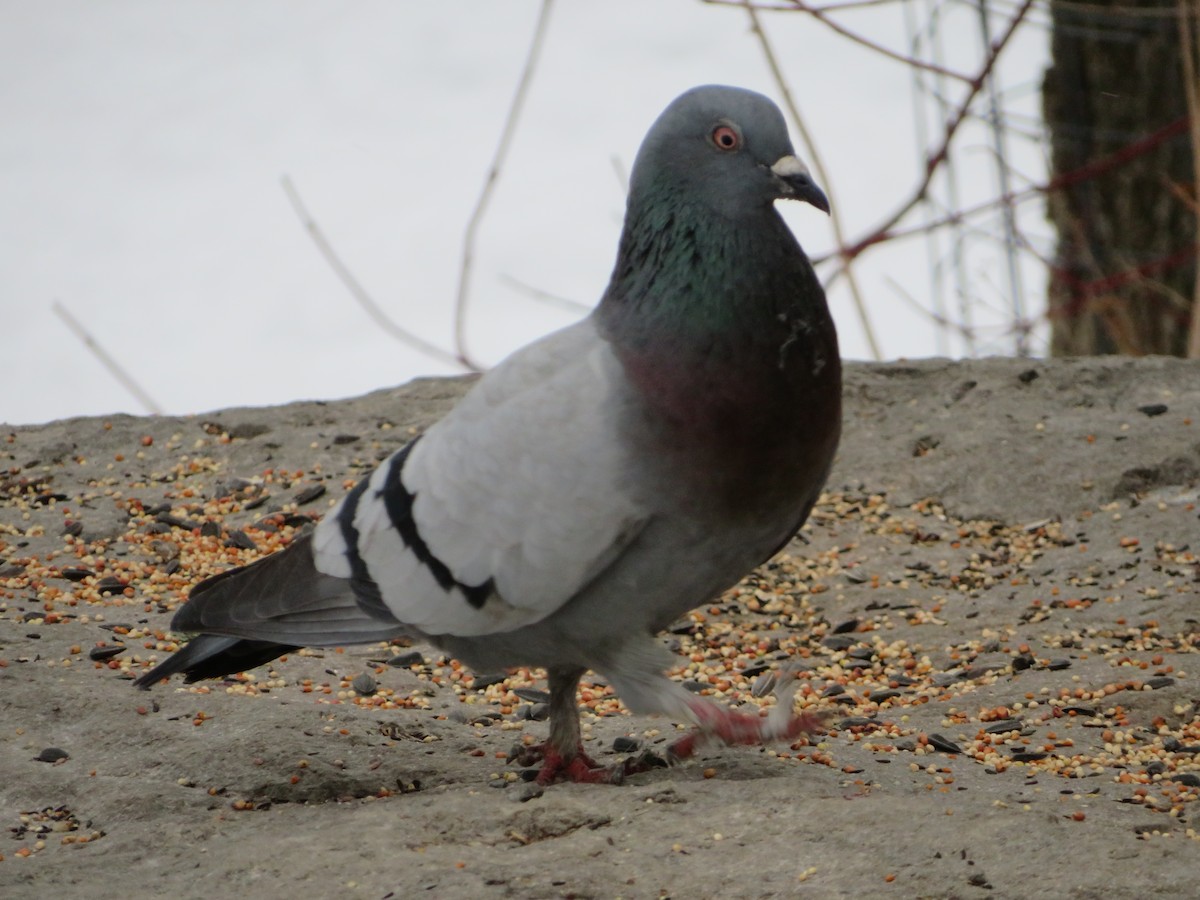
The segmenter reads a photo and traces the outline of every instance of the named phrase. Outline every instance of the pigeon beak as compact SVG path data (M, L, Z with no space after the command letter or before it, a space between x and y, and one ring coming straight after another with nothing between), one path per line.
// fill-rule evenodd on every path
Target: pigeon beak
M770 168L771 173L775 176L782 188L782 196L807 202L826 213L830 212L829 201L824 193L813 180L807 167L795 156L790 154L780 158Z

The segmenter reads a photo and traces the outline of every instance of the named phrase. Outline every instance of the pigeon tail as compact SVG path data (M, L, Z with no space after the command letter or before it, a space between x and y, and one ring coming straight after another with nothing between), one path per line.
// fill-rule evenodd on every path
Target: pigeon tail
M198 584L172 621L172 631L195 632L301 646L329 646L386 640L404 633L404 627L381 606L366 596L363 588L347 579L324 574L316 568L312 551L312 532L299 536L285 550L209 578Z
M211 577L198 584L172 621L172 631L198 634L186 647L135 681L136 686L146 689L169 675L184 673L188 682L240 672L272 660L299 647L365 643L386 640L406 634L406 629L378 605L361 596L361 589L349 581L319 572L314 566L310 533L305 533L280 552Z
M187 684L204 679L213 679L241 672L266 663L299 648L295 646L266 641L258 641L206 634L202 634L192 639L186 646L134 681L136 687L147 690L162 680L176 674L184 674Z

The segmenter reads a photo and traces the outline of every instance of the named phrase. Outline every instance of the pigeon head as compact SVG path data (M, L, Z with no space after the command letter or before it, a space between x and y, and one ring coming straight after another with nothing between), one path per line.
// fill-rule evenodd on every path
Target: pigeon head
M783 115L772 101L758 93L734 87L710 85L691 89L672 102L653 124L638 153L631 176L630 201L631 209L643 202L658 204L669 198L703 204L712 212L731 219L760 213L777 199L797 199L829 212L828 201L792 148Z

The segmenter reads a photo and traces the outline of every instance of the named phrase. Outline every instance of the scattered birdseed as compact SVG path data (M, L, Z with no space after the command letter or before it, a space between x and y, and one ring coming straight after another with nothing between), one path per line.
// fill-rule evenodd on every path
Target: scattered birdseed
M1164 821L1194 815L1200 796L1200 712L1192 699L1200 634L1188 617L1200 561L1187 542L1196 524L1193 500L1131 503L1124 498L1070 518L1010 524L955 517L935 498L898 506L884 493L844 488L822 495L803 531L808 543L765 564L728 592L666 629L679 663L671 675L696 693L744 709L773 709L780 675L797 670L796 709L829 716L826 734L768 750L773 765L824 765L850 781L890 762L957 767L928 774L931 789L959 789L962 767L977 767L1000 778L1102 782ZM249 439L222 427L201 437L133 435L123 455L162 454L154 472L134 483L105 468L114 454L94 463L72 454L0 470L0 620L16 624L20 640L44 640L61 622L91 623L98 638L57 653L7 650L0 667L76 664L103 677L135 678L179 646L168 620L197 581L286 547L312 519L294 507L347 489L385 448L367 440L326 442L344 452L345 466L234 472L206 453L215 443ZM246 676L176 688L200 696L223 692L238 700L293 694L319 706L369 708L376 740L438 741L438 719L426 712L398 721L396 710L459 709L456 734L473 735L484 757L496 751L485 739L543 736L531 723L547 713L544 673L524 667L503 673L475 673L434 651L382 644L346 659L335 649L297 651ZM580 685L585 724L626 711L602 677L589 673ZM665 734L615 742L614 753L633 754L668 741L675 723L655 723ZM1100 545L1089 518L1119 516L1122 534ZM977 617L981 605L1000 598L1013 614L1003 622ZM190 728L211 721L194 707L177 721ZM323 733L335 741L352 733L339 722ZM271 497L293 497L291 505L267 507ZM343 677L374 660L378 668ZM942 449L931 443L925 454L933 460ZM385 689L375 679L390 666Z

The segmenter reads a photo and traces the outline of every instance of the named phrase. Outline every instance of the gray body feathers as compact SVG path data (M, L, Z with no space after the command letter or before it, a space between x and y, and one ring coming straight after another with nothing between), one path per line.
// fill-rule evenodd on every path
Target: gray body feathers
M519 351L487 374L445 418L383 463L315 527L283 552L201 583L176 617L173 628L203 635L137 682L147 687L168 673L210 678L297 646L371 642L401 635L424 637L470 665L489 670L520 665L548 667L557 697L567 697L580 671L597 669L633 709L698 721L694 698L661 675L665 660L653 635L678 616L717 595L783 546L808 515L831 465L840 430L840 372L836 336L819 283L801 249L770 204L791 195L823 207L824 198L794 158L779 111L759 94L712 86L684 94L655 122L635 165L627 217L612 281L594 314ZM552 743L566 744L579 733L562 702L555 706Z

